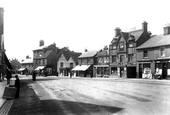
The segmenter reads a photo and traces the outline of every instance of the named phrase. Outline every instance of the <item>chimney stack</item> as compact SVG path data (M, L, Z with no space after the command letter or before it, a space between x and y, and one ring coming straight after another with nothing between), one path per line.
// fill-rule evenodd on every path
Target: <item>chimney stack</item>
M142 24L142 29L145 31L143 32L147 32L147 24L148 24L145 20Z
M116 26L115 33L115 37L119 36L121 31L121 29L117 27Z
M170 25L168 25L163 28L164 30L164 35L169 35L170 33Z

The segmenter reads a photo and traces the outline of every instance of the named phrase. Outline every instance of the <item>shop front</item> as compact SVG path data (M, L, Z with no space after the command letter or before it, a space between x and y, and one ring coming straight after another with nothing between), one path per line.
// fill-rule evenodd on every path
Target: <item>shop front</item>
M170 60L158 60L156 61L155 62L155 77L153 78L158 79L170 79Z
M152 74L153 70L154 69L152 65L154 64L150 61L146 61L148 62L139 62L138 65L138 74L139 72L138 76L139 74L138 78L152 79L153 78Z
M108 77L109 75L109 65L94 65L94 67L96 70L96 77Z

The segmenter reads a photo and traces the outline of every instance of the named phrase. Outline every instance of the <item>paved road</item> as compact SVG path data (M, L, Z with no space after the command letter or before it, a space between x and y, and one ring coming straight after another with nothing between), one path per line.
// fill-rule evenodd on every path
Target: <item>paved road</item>
M92 78L94 79L86 78L72 78L74 79L67 78L47 77L49 78L43 77L39 77L35 83L30 79L22 79L21 81L22 85L20 97L19 99L15 99L13 103L9 112L9 115L145 115L170 115L170 110L169 112L170 104L170 97L169 99L170 91L170 82L163 80L153 80L119 79L100 79Z

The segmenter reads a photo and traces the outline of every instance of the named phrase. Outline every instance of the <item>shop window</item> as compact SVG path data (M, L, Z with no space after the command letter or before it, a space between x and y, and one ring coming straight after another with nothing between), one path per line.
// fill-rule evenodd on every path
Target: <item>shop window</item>
M144 58L148 58L148 51L146 50L145 49L143 53L144 55L143 54Z
M161 47L160 49L160 53L161 57L165 57L165 47Z
M116 62L116 55L115 55L113 56L112 57L112 63Z
M117 72L117 67L111 67L111 74L115 74L116 76Z

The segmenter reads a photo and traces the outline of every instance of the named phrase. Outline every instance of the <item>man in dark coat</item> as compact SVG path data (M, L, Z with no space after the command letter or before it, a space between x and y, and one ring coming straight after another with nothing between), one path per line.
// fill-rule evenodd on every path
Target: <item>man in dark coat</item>
M37 72L33 71L32 78L33 81L37 80L36 79L36 73Z
M19 98L20 85L20 78L19 80L18 75L15 75L16 81L15 79L15 84L14 85L17 90L16 89L16 93L15 98Z

